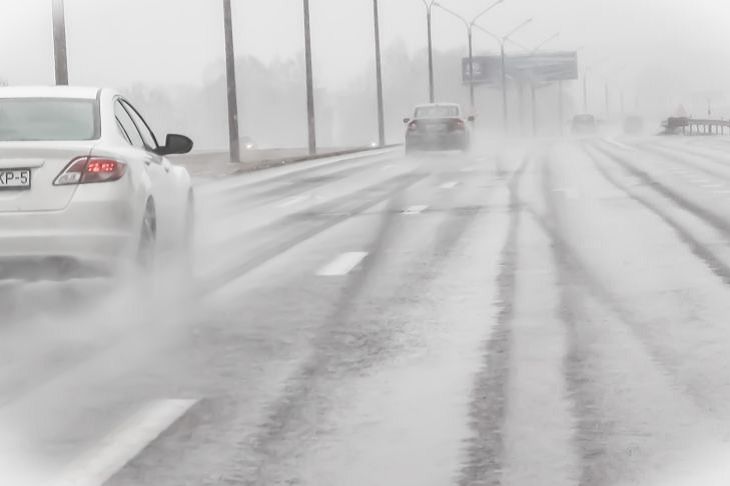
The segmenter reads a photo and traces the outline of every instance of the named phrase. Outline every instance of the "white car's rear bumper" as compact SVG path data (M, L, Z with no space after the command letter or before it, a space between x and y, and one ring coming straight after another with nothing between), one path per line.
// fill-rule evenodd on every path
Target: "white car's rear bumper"
M10 212L0 213L0 279L8 273L14 273L26 266L42 271L44 266L54 267L59 264L65 267L77 266L87 269L113 271L134 257L138 246L141 222L136 221L128 200L87 200L76 198L62 211L34 212Z

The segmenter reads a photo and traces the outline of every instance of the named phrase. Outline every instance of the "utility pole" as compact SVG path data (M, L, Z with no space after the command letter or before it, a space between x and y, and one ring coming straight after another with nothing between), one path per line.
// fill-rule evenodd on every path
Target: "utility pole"
M473 30L475 26L501 42L500 38L480 27L476 22L487 13L506 0L496 0L470 20L467 19L456 12L436 2L432 2L432 5L437 7L453 16L463 22L467 30L468 42L468 68L466 73L469 80L470 106L471 116L476 114L475 106L474 72L473 43Z
M433 1L431 4L427 5L427 26L428 48L429 92L429 102L433 104L435 100L434 85L433 59L432 44L432 9Z
M469 70L468 68L469 80L470 104L471 115L475 115L475 92L474 88L473 51L473 30L471 25L468 25L467 29L468 31L468 44Z
M588 114L588 96L587 75L587 71L584 71L583 80L583 110L584 114Z
M610 106L609 93L609 89L608 82L606 82L605 85L605 100L606 118L607 122L610 117Z
M536 86L534 82L531 85L531 93L532 115L532 122L533 128L532 126L533 137L536 137L538 132L537 114L536 101Z
M238 118L238 111L236 81L235 70L235 61L233 41L232 21L231 0L223 0L224 18L224 26L226 73L228 113L229 143L229 155L230 161L236 163L240 162L240 144Z
M524 117L525 119L524 106L524 84L521 80L518 84L518 103L520 135L524 137L525 135L525 122Z
M308 149L310 155L315 155L317 150L316 143L316 126L314 100L312 60L311 43L310 23L309 0L303 0L304 14L305 55L306 71L307 112L308 124Z
M67 51L65 21L64 4L63 0L53 0L52 7L53 40L54 44L55 74L56 85L64 86L69 84L68 76Z
M508 132L508 111L507 88L507 83L506 66L505 53L504 40L501 44L501 75L503 111L503 125L505 134L509 133Z
M375 55L376 65L377 102L378 110L378 141L380 148L385 145L384 113L383 98L382 72L380 38L378 0L373 0L374 18Z
M564 126L565 122L564 117L564 100L563 85L563 81L559 79L558 84L558 106L559 128L559 134L564 136Z

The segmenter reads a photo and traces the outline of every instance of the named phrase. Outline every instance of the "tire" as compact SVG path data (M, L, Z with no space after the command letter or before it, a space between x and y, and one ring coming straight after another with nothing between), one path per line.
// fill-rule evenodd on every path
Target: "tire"
M148 271L152 270L155 264L156 256L156 240L157 234L155 205L150 199L147 203L140 233L139 245L137 255L137 263L140 269L144 271Z

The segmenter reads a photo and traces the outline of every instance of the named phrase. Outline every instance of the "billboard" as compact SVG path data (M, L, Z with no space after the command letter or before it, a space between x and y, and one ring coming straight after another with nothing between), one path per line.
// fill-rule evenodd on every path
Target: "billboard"
M505 69L507 78L518 82L533 83L540 83L567 80L573 80L578 78L577 58L577 52L549 52L536 54L518 55L509 55L505 57ZM474 84L501 85L501 56L474 56L472 64L473 80ZM464 84L470 84L469 58L463 58L462 63L462 77Z

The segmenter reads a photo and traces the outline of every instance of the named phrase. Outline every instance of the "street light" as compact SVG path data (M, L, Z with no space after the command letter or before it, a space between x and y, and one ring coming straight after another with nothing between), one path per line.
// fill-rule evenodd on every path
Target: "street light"
M374 33L375 45L376 77L377 102L378 116L378 143L381 148L385 145L384 115L383 98L382 72L380 38L379 17L378 0L373 0Z
M310 15L309 0L303 0L304 16L305 58L306 82L307 104L308 136L308 151L309 155L315 155L317 150L316 139L316 126L313 81L312 54L311 43L310 20Z
M238 118L238 110L236 84L235 69L235 60L233 38L231 0L223 0L225 56L227 101L228 117L229 143L229 160L236 163L241 162L240 157L240 140Z
M552 41L560 37L560 32L557 32L542 42L536 47L531 51L531 54L535 54L539 51L546 45Z
M500 43L501 59L502 90L503 106L503 121L505 133L508 133L508 113L507 90L506 59L505 61L505 44L510 38L510 37L530 23L531 23L533 19L529 18L510 31L509 33L503 36Z
M429 99L430 103L433 103L435 99L434 92L433 57L432 52L432 26L431 22L432 14L432 8L436 1L437 0L422 0L427 10L427 25L428 47L428 60L429 82Z
M473 74L473 29L477 21L492 9L505 1L506 0L497 0L470 20L469 20L454 11L449 9L438 3L434 3L435 6L457 18L463 22L467 30L468 40L468 60L469 65L468 69L470 90L470 106L472 116L475 112L475 98Z

